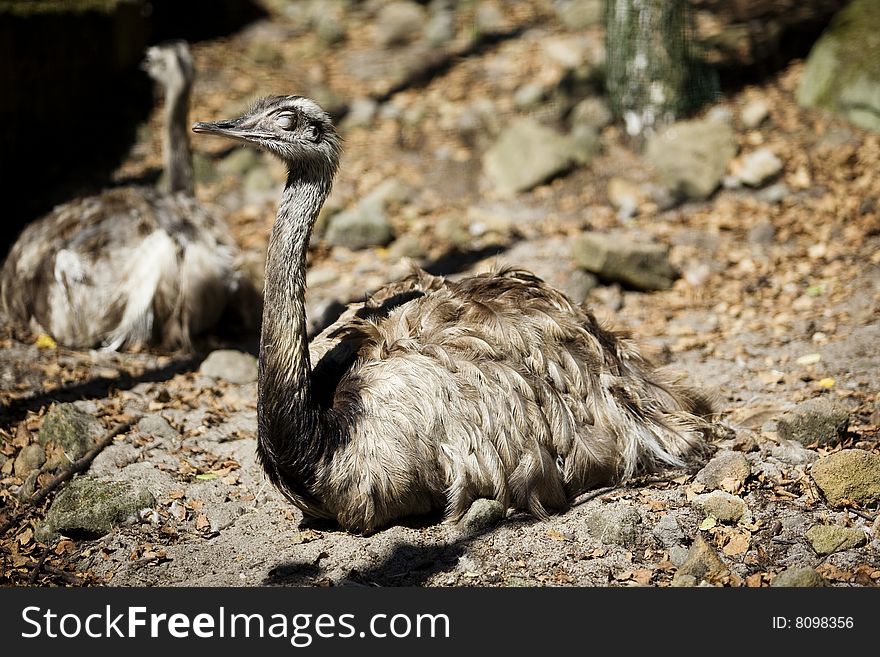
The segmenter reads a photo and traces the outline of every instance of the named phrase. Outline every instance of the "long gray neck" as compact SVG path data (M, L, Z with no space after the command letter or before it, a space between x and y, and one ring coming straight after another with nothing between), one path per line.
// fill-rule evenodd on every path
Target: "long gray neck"
M332 173L310 170L290 170L270 239L267 254L260 349L258 407L259 448L264 464L272 468L281 468L274 475L286 479L305 476L301 471L323 448L319 428L321 413L313 398L305 312L305 282L307 250L313 224L330 190Z
M189 139L188 114L191 85L187 80L182 82L169 85L166 91L165 118L163 133L163 156L167 190L172 193L183 192L189 195L194 195L194 178L192 156Z

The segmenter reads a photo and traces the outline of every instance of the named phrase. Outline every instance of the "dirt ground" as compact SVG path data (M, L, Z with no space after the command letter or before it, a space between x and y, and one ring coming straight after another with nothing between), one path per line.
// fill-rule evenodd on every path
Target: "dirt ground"
M18 495L27 481L4 464L0 489L0 584L19 586L91 585L120 586L340 586L667 586L708 581L724 586L769 586L786 568L811 567L833 586L875 586L880 580L880 539L876 506L830 506L809 473L817 460L850 448L880 454L880 168L880 136L859 130L827 114L798 107L793 98L803 61L792 61L776 75L728 91L703 112L729 110L741 150L768 147L782 160L786 195L776 200L750 188L721 189L708 200L664 207L644 197L633 217L621 218L609 200L608 182L621 177L640 185L658 179L613 123L601 131L602 152L591 162L513 199L496 195L481 173L481 157L498 128L518 113L514 92L529 80L561 81L566 68L546 53L547 41L576 37L587 52L601 52L601 30L569 30L553 17L549 2L535 2L497 17L497 36L472 46L449 40L449 60L415 73L403 65L424 55L417 44L392 50L375 47L371 22L360 15L344 16L347 39L329 46L297 16L270 4L271 17L232 36L192 45L198 72L190 119L209 120L233 116L253 98L268 93L295 93L345 102L372 97L379 109L368 126L342 120L344 159L329 205L346 208L390 178L416 190L388 215L396 234L412 240L414 260L434 272L457 277L503 263L528 268L574 297L585 295L603 322L630 331L648 353L715 397L718 409L717 455L736 455L748 470L720 487L744 502L746 510L737 522L707 516L699 502L713 487L702 464L582 495L569 510L541 522L519 512L480 530L418 518L363 538L320 523L301 524L301 514L268 485L255 460L256 383L234 383L200 372L200 362L215 348L230 347L254 353L254 336L234 343L209 336L196 354L110 353L48 346L22 328L5 325L0 340L0 433L6 465L33 441L52 403L74 402L110 428L123 421L141 423L117 436L92 463L89 474L148 488L156 503L102 536L40 539L40 525L56 493L29 509ZM245 186L243 176L222 172L230 144L202 138L192 140L203 167L198 197L223 209L255 272L259 272L284 172L260 155L256 167L270 182ZM593 288L568 255L572 238L586 230L621 230L666 244L680 277L668 291L640 292L601 282ZM404 273L406 261L391 247L353 251L328 244L317 233L311 250L308 307L316 318ZM794 445L780 439L777 422L781 414L814 397L832 400L849 412L848 432L834 445ZM156 169L160 164L159 108L117 176L126 181ZM865 538L852 547L820 554L808 531L818 524L858 529ZM743 128L739 112L754 98L766 100L770 116L756 128ZM681 578L702 557L705 565L693 581ZM44 472L30 486L43 487L52 477ZM478 111L490 99L493 112Z

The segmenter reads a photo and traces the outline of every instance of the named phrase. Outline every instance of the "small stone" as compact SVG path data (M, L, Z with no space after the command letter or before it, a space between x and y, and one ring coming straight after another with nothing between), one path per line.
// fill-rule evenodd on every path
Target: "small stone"
M426 252L417 236L410 233L406 233L398 238L388 246L388 251L389 257L395 260L405 258L419 259L425 257Z
M13 466L13 471L16 476L24 478L33 470L39 470L46 461L46 456L45 451L41 445L37 444L29 444L21 449L15 459Z
M760 126L769 115L769 103L763 98L757 98L748 102L743 108L740 114L740 119L744 127L748 129L754 129Z
M504 507L496 500L483 498L479 498L473 502L470 508L458 523L461 530L464 534L474 534L490 528L498 523L504 516Z
M645 158L657 170L665 185L678 195L689 199L705 200L718 188L731 160L736 153L736 143L733 129L724 121L707 119L676 122L660 133L650 137L646 143Z
M254 169L263 165L263 161L259 152L251 148L242 147L234 150L220 161L217 166L217 170L220 174L239 177L244 175Z
M159 415L145 415L138 423L136 429L142 433L169 440L175 440L180 437L180 433L170 425L166 419Z
M788 440L793 440L805 445L834 446L840 443L846 436L849 424L850 416L849 411L830 400L822 398L815 398L803 402L790 411L777 418L777 428L780 438Z
M783 163L773 152L766 148L762 148L742 156L733 165L734 174L743 184L753 187L758 187L781 172L783 168Z
M600 509L587 514L585 522L589 533L595 538L607 544L613 544L625 547L633 547L638 543L642 521L641 516L637 508L630 504L621 502L603 505Z
M608 198L612 206L616 209L619 218L630 218L636 214L639 206L645 199L645 195L637 184L622 178L616 177L612 177L609 181L607 189Z
M880 502L880 456L858 449L845 449L817 460L811 467L811 476L824 495L830 506L845 505L852 502L862 505L873 505Z
M516 107L520 109L526 109L531 108L539 104L545 97L546 91L542 86L535 83L526 83L515 91L513 99Z
M527 191L570 169L575 162L568 139L554 130L544 126L528 118L515 121L501 132L497 140L485 153L483 161L484 171L499 193L504 196L512 196L519 192Z
M40 535L44 537L56 536L61 534L75 538L97 538L107 533L130 518L136 518L141 509L153 507L157 502L150 492L144 488L136 489L129 483L105 480L90 476L83 476L72 481L58 494L46 515L45 523L40 527Z
M560 0L554 3L557 15L560 20L567 28L575 30L581 30L601 22L603 14L603 0Z
M725 490L732 493L740 490L751 473L750 463L742 453L731 451L724 451L713 457L695 476L695 481L705 484L708 488Z
M775 458L786 463L793 465L803 465L814 462L820 457L817 453L804 447L801 443L792 440L780 439L779 444L771 448L771 455Z
M676 273L668 259L668 248L664 245L646 242L640 242L630 237L589 231L583 233L573 241L571 249L572 258L577 266L594 273L604 280L621 283L639 290L661 290L670 288L676 277Z
M810 567L790 567L775 576L771 582L770 587L824 587L829 585L828 581L823 577L814 569Z
M748 507L741 498L721 490L716 490L706 494L697 496L695 501L703 510L707 517L712 517L721 522L749 522L751 518Z
M652 529L653 536L659 540L666 549L681 545L685 538L684 534L675 516L670 513L660 518Z
M865 533L860 529L827 525L816 525L807 530L806 535L814 550L820 555L824 555L865 545L867 539Z
M216 379L222 379L234 384L244 384L256 382L258 370L257 360L253 355L235 350L225 349L212 351L200 365L199 373L205 376Z
M783 182L778 182L757 192L756 197L763 202L770 204L776 204L780 203L790 196L791 192L788 186Z
M375 30L375 39L378 45L385 47L404 44L413 40L423 31L427 20L427 15L425 9L417 3L404 0L392 2L382 7L376 19Z
M572 158L575 163L581 166L585 166L591 163L594 158L601 152L602 148L601 142L598 133L595 129L585 125L577 125L573 127L568 136L569 142L569 151Z
M344 119L341 126L342 130L346 131L356 127L367 127L373 122L378 110L378 104L374 99L365 97L354 98L351 104L349 110Z
M38 441L43 447L53 444L62 448L67 459L72 462L80 458L92 447L94 443L104 432L104 426L97 418L82 410L72 403L65 403L54 406L44 418L38 434Z
M699 534L693 542L688 552L687 558L676 571L672 581L672 586L694 586L704 581L711 583L728 572L727 568L712 546Z
M608 103L604 98L592 96L582 100L572 109L569 121L572 127L583 125L590 127L597 131L611 124L613 120L613 115Z
M768 245L773 243L775 237L776 231L774 224L767 220L761 220L752 227L748 234L748 239L749 243L757 245Z

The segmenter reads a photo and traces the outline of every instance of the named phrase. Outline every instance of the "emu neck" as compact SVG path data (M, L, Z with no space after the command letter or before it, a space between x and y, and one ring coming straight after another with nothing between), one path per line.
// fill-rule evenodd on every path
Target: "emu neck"
M167 188L170 193L183 192L190 195L194 195L194 177L187 118L191 85L185 82L181 84L171 84L166 91L165 120L163 135L163 154Z
M306 325L305 300L306 255L312 227L320 209L330 190L330 176L324 176L314 171L292 171L288 175L277 217L270 237L267 255L260 348L258 410L260 448L267 454L267 461L288 465L301 462L301 450L315 450L320 416L312 397L311 372Z

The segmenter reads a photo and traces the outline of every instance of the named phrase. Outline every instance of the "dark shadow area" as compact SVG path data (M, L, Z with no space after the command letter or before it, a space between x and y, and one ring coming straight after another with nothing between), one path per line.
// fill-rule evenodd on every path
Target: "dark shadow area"
M510 246L493 245L473 250L462 250L456 247L447 252L435 260L423 264L422 268L431 275L444 276L460 272L483 259L500 254L507 250Z
M140 383L165 381L178 374L195 370L204 358L204 353L174 361L167 366L147 371L136 376L121 372L118 378L97 377L84 382L40 393L31 397L16 400L6 405L0 406L0 427L6 428L23 419L29 411L35 411L54 402L62 403L88 399L99 399L107 397L112 390L128 390Z
M92 0L63 3L16 0L0 1L0 160L0 176L6 189L0 247L1 260L26 224L71 198L93 194L109 186L111 173L119 166L136 140L137 129L149 116L155 104L152 80L139 68L146 46L174 37L195 40L226 35L265 14L252 0L138 0L114 3Z
M146 3L151 29L151 43L172 39L184 39L191 42L211 39L228 35L233 33L250 23L268 16L264 8L252 0L154 0L150 0Z
M348 583L369 586L424 586L431 577L440 573L453 571L470 543L479 537L493 531L498 525L462 535L444 545L418 545L402 541L394 547L390 555L365 571L352 570L346 579ZM318 586L323 572L319 564L289 561L272 568L262 585L299 586ZM418 529L438 524L442 519L439 513L407 519L395 524ZM502 521L506 525L521 526L541 522L523 512L509 517ZM313 528L328 532L338 530L336 523L308 521L300 524L300 528Z

